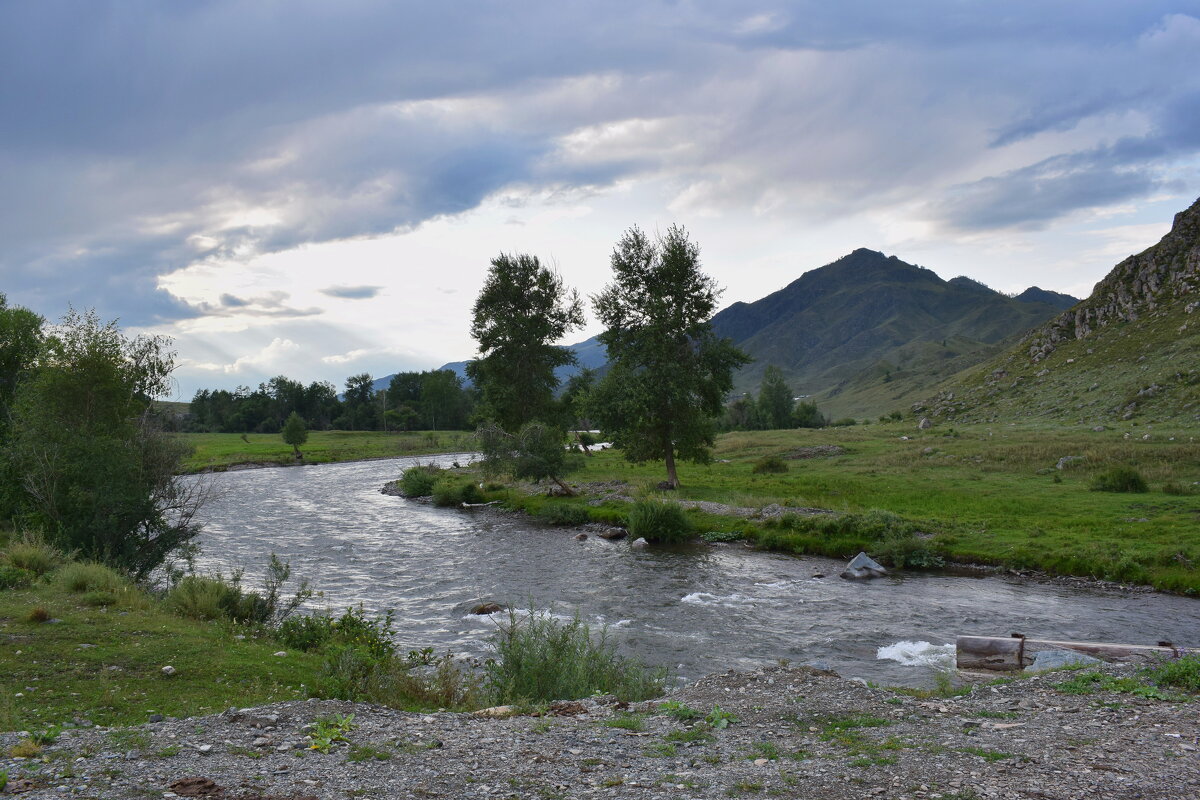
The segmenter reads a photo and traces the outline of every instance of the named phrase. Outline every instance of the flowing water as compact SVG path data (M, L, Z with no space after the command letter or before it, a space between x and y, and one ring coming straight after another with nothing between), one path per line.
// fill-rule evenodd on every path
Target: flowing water
M197 479L212 481L216 497L202 510L202 571L246 567L246 585L255 585L271 552L291 562L294 575L308 577L323 594L318 603L339 611L359 602L369 611L394 610L400 648L430 648L483 656L495 622L468 612L480 600L544 609L568 619L576 613L589 623L606 624L622 648L654 664L668 665L684 678L785 659L828 666L843 675L892 684L929 684L933 666L953 664L953 638L960 633L1004 635L1016 630L1032 637L1146 643L1167 639L1179 645L1200 645L1200 601L1160 594L1125 594L1032 583L1017 579L908 574L859 583L838 579L841 561L755 552L738 545L639 550L595 537L576 542L573 530L544 526L523 517L487 510L442 509L380 493L380 488L418 458L222 473Z

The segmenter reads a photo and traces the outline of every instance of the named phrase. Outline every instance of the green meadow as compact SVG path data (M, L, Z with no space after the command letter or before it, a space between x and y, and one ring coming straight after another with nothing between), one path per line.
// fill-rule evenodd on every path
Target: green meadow
M301 448L303 463L314 464L459 451L469 447L470 433L457 431L394 432L310 431L308 440ZM284 442L279 434L188 433L177 435L194 449L184 463L184 471L191 473L209 470L220 471L236 465L250 464L283 465L295 463L292 447Z
M655 487L665 476L661 464L629 465L614 451L597 453L570 480L587 491L587 483L620 480L631 484L623 493L636 498L703 500L756 509L770 504L829 509L855 521L880 511L899 516L907 536L948 561L997 565L1143 584L1186 593L1200 592L1200 447L1191 430L1127 425L1103 431L1055 426L978 425L917 431L914 425L896 423L837 428L728 433L718 438L711 465L681 465L681 489L669 493ZM879 545L880 533L852 523L840 525L798 515L767 523L689 512L697 531L741 537L772 549L847 557ZM620 505L587 506L582 499L514 496L508 501L545 516L570 517L549 507L579 504L596 520L621 521ZM1115 467L1132 467L1146 480L1148 491L1141 493L1094 491L1093 481ZM775 456L787 465L787 472L755 474L755 464ZM831 456L807 448L838 446L844 452Z

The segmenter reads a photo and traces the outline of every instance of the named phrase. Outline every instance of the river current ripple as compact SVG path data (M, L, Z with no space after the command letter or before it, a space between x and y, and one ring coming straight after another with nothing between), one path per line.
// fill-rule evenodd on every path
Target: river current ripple
M1200 645L1200 601L1160 594L1123 594L1032 583L1017 579L908 574L859 583L836 578L843 564L827 559L755 552L738 546L634 550L625 542L573 538L574 532L495 512L443 509L379 493L381 486L418 461L450 463L455 455L230 472L190 479L211 481L215 497L202 509L201 572L246 568L245 585L255 587L271 552L290 562L295 576L307 577L323 595L314 602L338 611L361 603L367 611L394 610L398 642L402 649L429 647L465 655L485 656L493 621L467 613L477 601L495 601L520 608L535 606L566 618L578 613L588 623L605 624L623 649L690 679L732 667L747 668L781 659L828 666L841 674L891 684L929 684L932 663L948 661L956 634L1006 635L1014 630L1038 638ZM931 643L891 648L907 663L877 658L878 650L900 642Z

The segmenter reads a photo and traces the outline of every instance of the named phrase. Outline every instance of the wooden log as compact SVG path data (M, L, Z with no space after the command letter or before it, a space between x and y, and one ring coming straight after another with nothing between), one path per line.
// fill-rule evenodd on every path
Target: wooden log
M1179 654L1180 650L1169 643L1146 645L1030 639L1017 635L1006 637L973 636L961 635L956 638L956 664L961 669L1018 670L1032 662L1034 653L1047 650L1074 650L1106 661L1119 661L1147 659L1157 656L1171 657Z

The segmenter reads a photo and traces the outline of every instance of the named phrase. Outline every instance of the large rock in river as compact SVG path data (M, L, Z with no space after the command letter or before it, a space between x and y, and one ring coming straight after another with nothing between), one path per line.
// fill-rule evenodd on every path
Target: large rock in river
M881 577L887 574L886 569L872 559L865 552L861 552L852 559L839 576L846 579L865 579Z

